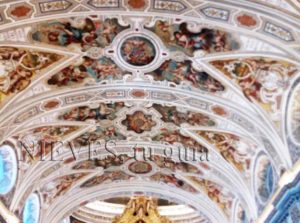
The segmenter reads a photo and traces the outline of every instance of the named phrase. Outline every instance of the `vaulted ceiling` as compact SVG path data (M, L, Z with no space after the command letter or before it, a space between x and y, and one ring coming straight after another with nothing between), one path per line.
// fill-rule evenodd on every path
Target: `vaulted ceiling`
M215 1L195 0L31 0L0 1L0 139L1 143L0 154L1 173L0 178L1 212L6 218L27 223L48 222L108 222L124 208L124 201L135 195L145 195L157 199L161 212L175 222L211 222L224 223L255 222L275 192L281 175L293 166L300 156L300 90L299 86L300 44L300 4L298 0L247 1L219 0ZM51 142L63 142L54 145L55 155L51 151ZM185 157L181 153L185 148L189 151ZM49 142L43 145L38 142Z

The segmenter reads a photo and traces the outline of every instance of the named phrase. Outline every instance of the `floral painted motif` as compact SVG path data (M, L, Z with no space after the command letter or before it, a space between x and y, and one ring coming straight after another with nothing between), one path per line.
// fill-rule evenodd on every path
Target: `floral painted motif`
M195 31L190 30L187 23L176 24L172 24L172 25L167 22L157 21L155 25L150 30L156 33L170 50L173 51L179 50L185 53L189 56L193 56L194 52L198 50L202 50L208 53L217 52L222 52L234 50L239 48L239 44L233 40L231 35L225 32L219 30L215 30L206 28L199 29Z
M262 58L257 59L228 60L214 61L210 63L224 73L227 77L231 79L243 90L244 94L250 101L254 100L260 104L266 111L275 115L280 109L281 102L282 96L284 92L288 87L290 78L297 72L297 68L293 65L287 62L281 61L270 60ZM280 117L274 117L275 119Z
M44 13L48 13L53 12L62 11L66 10L72 6L72 3L66 0L53 0L55 1L47 2L39 2L39 7L41 12Z
M230 11L225 9L218 8L212 7L206 7L200 10L206 17L207 17L211 19L219 20L224 21L228 21L230 16Z
M182 112L178 111L176 107L174 106L169 107L160 105L161 104L154 104L153 107L154 108L162 115L161 119L165 122L171 122L179 126L184 123L187 123L193 126L215 126L216 124L214 120L213 120L208 116L201 113L191 112L192 111Z
M54 85L59 87L64 86L71 86L77 84L83 84L88 82L88 84L100 82L104 80L118 80L122 78L125 72L118 67L112 60L106 57L101 57L98 59L93 59L85 56L80 60L80 64L76 63L69 66L63 69L59 72L51 77L48 81L48 85Z
M59 115L59 119L63 120L72 121L79 121L94 120L98 122L102 120L112 120L116 118L116 113L121 109L124 107L124 103L120 102L116 102L116 103L107 104L103 103L101 103L93 108L86 106L84 106L76 107L66 112L60 116Z
M40 52L26 49L20 49L9 47L0 47L0 72L1 70L0 79L0 102L4 100L6 97L20 92L29 86L33 78L45 68L61 59L62 57L56 54Z
M197 131L197 134L205 139L219 150L220 154L229 162L233 164L239 171L243 172L247 170L249 170L252 156L254 155L253 147L250 143L242 141L241 138L232 134L226 133L221 133L206 131Z
M125 120L122 121L122 124L126 126L127 126L127 130L136 132L137 134L142 133L145 131L151 131L152 127L156 125L156 123L152 120L151 115L146 115L141 111L136 111L131 115L127 115Z
M120 6L120 0L91 0L87 1L87 3L88 4L94 7L95 8L101 8L99 9L103 8L105 9L106 8L119 8Z
M199 186L204 193L206 193L211 200L217 203L218 206L224 211L225 215L230 219L231 215L233 203L234 198L230 191L223 187L209 180L203 179L196 177L190 177L190 178L195 184Z
M179 84L183 82L183 81L189 83L193 86L201 90L211 92L217 92L224 91L225 87L217 80L212 77L207 73L203 71L198 71L192 66L192 62L188 60L182 62L178 62L171 60L167 60L156 70L148 74L153 76L155 80L160 81L164 81L164 80L172 82Z
M285 27L275 24L271 22L267 22L265 23L264 32L265 32L277 38L287 42L291 42L295 41L293 34Z
M32 33L32 40L40 42L54 45L63 46L68 46L75 45L84 50L84 51L92 47L99 47L103 48L110 45L117 34L128 27L123 27L119 25L117 19L108 19L104 21L98 20L93 20L90 18L80 19L77 18L73 19L64 19L53 21L48 22L37 25L35 29Z
M121 54L123 59L128 63L135 66L144 66L151 63L154 59L156 54L156 51L154 46L151 42L151 41L143 37L136 36L128 38L124 41L121 47Z
M184 11L186 8L187 10L187 6L180 1L166 0L153 0L153 7L155 10L162 11L166 11L166 13L174 12L176 13Z

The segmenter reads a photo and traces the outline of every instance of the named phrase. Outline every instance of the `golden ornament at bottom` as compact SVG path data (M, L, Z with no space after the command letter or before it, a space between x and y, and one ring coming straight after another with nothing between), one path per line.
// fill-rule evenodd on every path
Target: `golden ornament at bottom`
M113 223L171 223L171 221L165 217L160 216L160 215L157 208L157 204L150 198L149 198L141 196L139 197L135 197L131 198L131 199L127 205L122 215L118 216L116 216L112 222Z

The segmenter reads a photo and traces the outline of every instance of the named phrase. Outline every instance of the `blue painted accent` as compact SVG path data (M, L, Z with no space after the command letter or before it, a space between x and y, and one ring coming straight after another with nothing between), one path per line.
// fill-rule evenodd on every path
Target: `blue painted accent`
M244 210L242 213L241 219L241 223L248 223L248 219L247 218L246 213Z
M2 156L0 154L0 182L4 180L3 179L5 175L5 171L4 167L5 163L3 162L5 162Z
M17 178L17 162L15 153L11 146L7 145L4 145L0 146L0 195L4 195L11 191L11 190L14 186Z
M274 180L273 169L271 163L268 163L270 164L266 167L265 174L265 180L263 185L263 193L262 195L265 201L269 201L268 200L273 192L274 184Z
M299 173L292 183L289 184L284 187L275 200L273 204L275 208L274 209L271 213L267 219L265 223L300 223L300 173Z
M271 164L269 164L266 171L266 187L269 197L273 191L274 183L273 173L273 169Z
M263 181L261 185L259 186L258 190L261 202L261 204L265 204L269 199L273 193L274 191L275 186L274 183L275 179L274 178L274 171L272 166L270 162L265 168L263 171Z
M23 223L37 223L39 222L40 208L40 202L39 198L37 194L33 193L27 199L25 203L24 209L23 212Z

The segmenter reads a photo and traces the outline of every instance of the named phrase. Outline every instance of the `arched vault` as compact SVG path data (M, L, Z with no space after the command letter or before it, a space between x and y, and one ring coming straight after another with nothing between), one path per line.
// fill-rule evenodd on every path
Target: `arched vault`
M36 210L30 222L69 222L70 215L83 222L97 222L97 218L109 222L129 197L142 194L157 199L159 204L168 203L170 207L160 207L173 222L182 222L190 218L197 222L253 222L257 220L263 209L275 192L281 175L299 159L300 132L299 103L300 2L295 0L281 1L243 1L221 0L216 1L196 0L65 0L45 1L16 0L0 2L0 166L10 167L3 176L10 180L0 191L1 202L0 215L14 222L26 217L26 207L31 204ZM111 212L101 212L99 208L90 209L106 202ZM172 211L176 206L183 213L181 217Z

